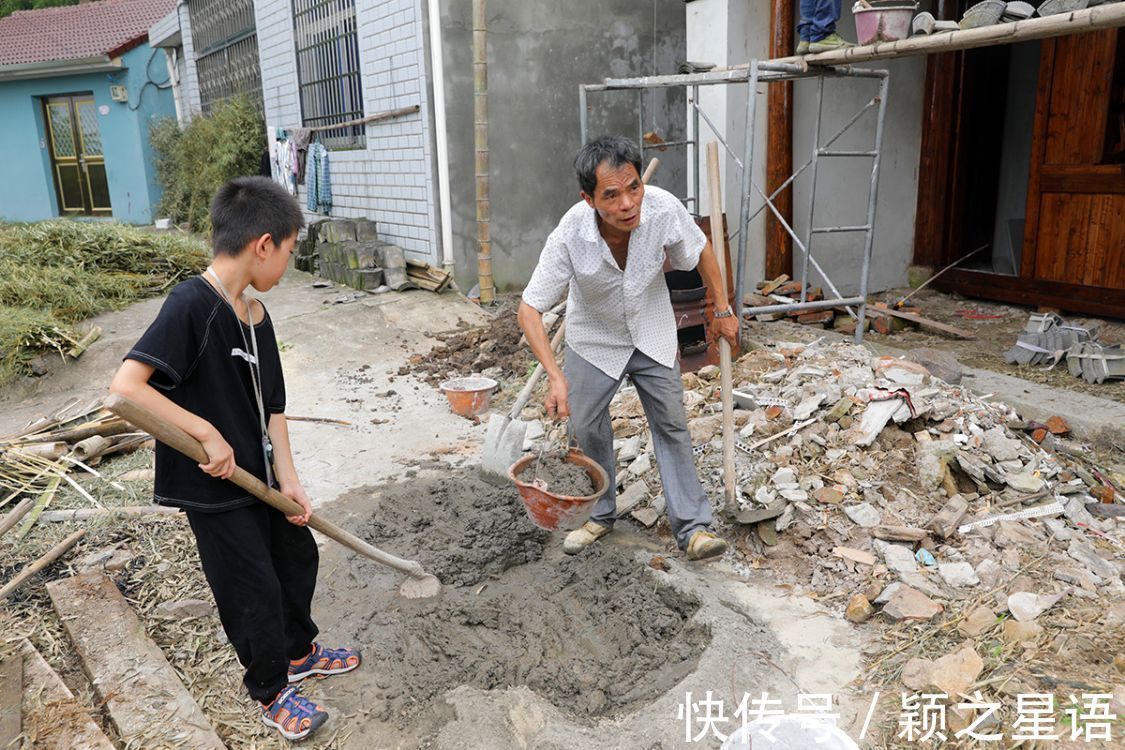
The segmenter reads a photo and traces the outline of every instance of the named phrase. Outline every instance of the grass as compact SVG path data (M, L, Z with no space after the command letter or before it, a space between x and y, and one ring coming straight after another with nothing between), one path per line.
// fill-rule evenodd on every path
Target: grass
M63 352L80 337L73 324L100 313L122 308L138 300L163 293L180 280L203 269L208 259L201 241L183 234L161 234L116 224L61 220L30 224L0 224L0 384L29 371L30 363L45 350Z

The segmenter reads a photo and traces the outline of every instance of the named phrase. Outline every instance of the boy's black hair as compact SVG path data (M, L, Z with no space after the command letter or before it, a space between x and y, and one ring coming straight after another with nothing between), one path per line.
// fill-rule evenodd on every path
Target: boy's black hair
M248 244L265 234L270 234L276 245L295 234L306 224L298 202L279 184L264 176L247 176L230 180L218 189L211 203L210 214L212 229L211 243L214 255L238 256Z
M576 174L581 190L593 198L597 184L596 170L604 162L608 162L614 169L630 163L636 168L638 177L641 173L641 153L636 144L630 139L619 136L602 136L582 147L577 154L574 161Z

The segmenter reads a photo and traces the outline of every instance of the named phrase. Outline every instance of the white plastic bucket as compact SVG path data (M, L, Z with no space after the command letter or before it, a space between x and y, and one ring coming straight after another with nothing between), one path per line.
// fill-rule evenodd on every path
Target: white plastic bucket
M722 750L859 750L858 745L839 728L810 716L786 715L755 720L735 731L722 745Z

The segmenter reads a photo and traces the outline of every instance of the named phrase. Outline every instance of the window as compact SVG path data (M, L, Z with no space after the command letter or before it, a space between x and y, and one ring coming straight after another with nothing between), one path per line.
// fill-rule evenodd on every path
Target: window
M203 113L210 113L217 102L239 95L247 96L258 109L262 110L262 89L253 0L190 0L188 4Z
M299 89L303 124L307 127L317 127L363 118L361 82L354 0L293 0ZM352 125L321 131L320 139L326 146L340 148L365 146L364 125Z

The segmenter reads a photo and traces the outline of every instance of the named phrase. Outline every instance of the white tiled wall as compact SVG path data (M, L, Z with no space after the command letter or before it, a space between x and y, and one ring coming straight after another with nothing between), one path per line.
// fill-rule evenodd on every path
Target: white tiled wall
M377 221L381 238L399 245L410 255L434 263L439 261L431 148L430 115L425 76L426 67L423 0L369 0L357 3L357 22L363 81L364 112L368 115L418 104L419 113L366 125L366 148L331 151L329 159L333 196L333 217L368 217ZM255 7L266 119L267 125L285 128L301 125L291 0L256 0ZM305 205L305 186L299 186L299 200ZM323 217L308 213L309 220Z

